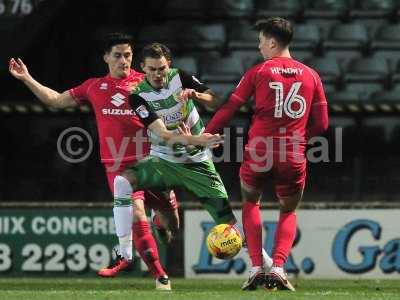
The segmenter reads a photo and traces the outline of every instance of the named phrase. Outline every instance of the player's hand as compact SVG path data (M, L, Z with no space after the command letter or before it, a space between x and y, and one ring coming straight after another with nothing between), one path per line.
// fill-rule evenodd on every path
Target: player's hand
M210 148L216 148L220 146L220 145L224 143L224 135L205 133L197 137L199 140L199 145Z
M20 58L14 59L15 58L11 58L9 62L9 72L16 78L22 81L26 81L27 80L31 77L28 70L26 66Z
M185 102L192 98L197 98L197 92L193 89L185 89L181 91L178 97L179 100L183 102Z
M183 122L179 125L178 130L181 135L185 135L187 136L192 135L189 127Z
M198 145L211 148L217 148L221 144L224 142L224 136L219 135L219 134L214 135L209 133L204 133L204 134L194 137L199 141ZM192 136L192 134L189 127L188 127L183 121L178 128L179 133L182 135L188 136ZM193 146L194 145L187 145L187 147Z
M189 127L183 122L182 122L178 128L179 133L184 136L192 136L192 134ZM199 149L199 145L196 146L194 145L189 144L184 146L188 154L191 155L198 153Z

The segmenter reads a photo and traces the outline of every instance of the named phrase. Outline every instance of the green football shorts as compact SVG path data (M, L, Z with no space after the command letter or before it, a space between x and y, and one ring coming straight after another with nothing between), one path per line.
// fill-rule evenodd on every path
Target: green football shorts
M235 218L229 203L227 193L220 177L215 168L214 163L210 160L197 163L187 163L189 164L171 162L154 156L150 156L127 169L134 173L137 181L134 188L139 190L146 189L155 189L164 190L176 187L184 189L195 196L209 213L217 224L226 223L232 223Z

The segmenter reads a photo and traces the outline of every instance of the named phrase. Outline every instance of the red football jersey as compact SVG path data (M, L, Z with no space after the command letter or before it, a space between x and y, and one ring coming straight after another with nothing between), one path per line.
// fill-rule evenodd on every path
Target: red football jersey
M318 75L315 71L294 59L282 57L278 57L266 61L251 68L243 77L233 94L233 96L244 102L254 95L256 105L249 137L264 136L281 137L286 136L290 137L296 133L304 138L311 106L314 105L327 105L327 104L321 81Z
M102 162L113 162L117 159L122 159L123 162L136 160L148 154L149 150L146 133L144 126L131 108L128 101L130 92L138 83L144 79L144 74L137 72L132 69L128 77L121 79L117 79L113 78L109 75L101 78L92 78L87 80L78 86L69 90L72 97L80 104L89 101L95 113L99 137L101 158ZM140 139L134 140L139 131ZM142 143L145 139L147 141ZM139 151L143 153L137 153Z
M320 78L316 71L305 65L291 58L281 57L277 57L268 60L253 67L246 72L231 96L229 101L226 105L230 105L236 109L254 96L255 102L255 109L249 134L249 144L253 139L263 137L271 137L278 140L284 138L288 138L285 142L291 144L290 139L295 139L296 143L305 144L305 136L311 107L315 105L327 105L326 99ZM222 107L207 126L207 132L217 132L232 115L232 110Z

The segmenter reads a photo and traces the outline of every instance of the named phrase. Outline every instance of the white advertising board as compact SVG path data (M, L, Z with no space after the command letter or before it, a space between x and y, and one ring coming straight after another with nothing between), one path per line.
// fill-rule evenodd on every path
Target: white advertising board
M350 209L332 209L327 210L301 210L297 211L298 227L297 237L289 258L285 266L288 273L297 274L304 278L399 278L400 272L400 209L366 209L362 210ZM207 212L200 210L186 210L184 231L185 277L215 277L246 278L250 265L246 249L242 249L238 255L230 260L219 260L210 256L205 245L205 239L210 228L215 225ZM263 245L268 253L272 252L274 234L279 214L278 210L261 210L263 229ZM235 214L241 225L241 210L235 210Z

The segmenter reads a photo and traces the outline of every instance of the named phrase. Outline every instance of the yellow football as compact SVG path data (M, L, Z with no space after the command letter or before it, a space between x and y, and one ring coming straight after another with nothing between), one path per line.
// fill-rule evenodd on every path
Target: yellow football
M210 254L217 258L222 259L229 259L235 256L240 250L242 246L242 238L240 233L238 229L234 225L226 224L220 224L213 227L210 231L207 237L207 247Z

